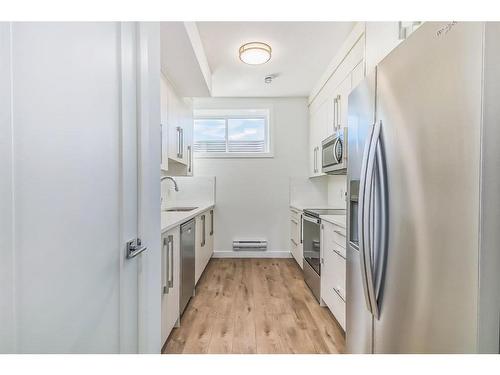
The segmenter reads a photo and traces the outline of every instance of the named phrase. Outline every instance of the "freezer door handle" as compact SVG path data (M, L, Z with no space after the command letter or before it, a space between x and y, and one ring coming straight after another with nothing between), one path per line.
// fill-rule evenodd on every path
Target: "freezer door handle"
M375 206L380 211L373 214L378 219L372 227L373 232L372 236L376 247L373 252L374 278L374 297L377 307L377 318L380 313L380 301L382 288L382 284L384 279L386 261L387 257L387 250L389 226L389 211L388 190L386 174L384 149L383 148L383 137L382 122L379 120L379 127L380 129L376 146L376 173L373 179L378 182L374 185L378 188L378 193L373 197L379 201Z
M361 272L363 289L366 305L369 312L372 313L372 306L368 289L368 282L366 268L366 260L365 249L366 245L365 232L365 217L368 211L365 207L366 203L366 192L365 194L367 180L367 176L366 171L367 171L368 159L373 133L373 127L370 127L368 136L365 145L362 159L360 177L358 200L359 207L358 224L358 228L359 240L358 245L359 249Z
M383 160L381 137L381 130L382 122L380 121L374 125L367 161L366 178L364 189L364 198L365 204L363 208L363 249L367 284L367 289L371 306L371 311L375 318L379 319L379 313L378 296L380 291L381 277L385 262L385 256L387 225L387 208L385 170ZM377 255L379 262L375 262L375 255ZM379 282L376 283L375 273ZM376 210L380 209L380 215ZM375 272L375 268L380 272ZM379 263L377 267L374 266Z

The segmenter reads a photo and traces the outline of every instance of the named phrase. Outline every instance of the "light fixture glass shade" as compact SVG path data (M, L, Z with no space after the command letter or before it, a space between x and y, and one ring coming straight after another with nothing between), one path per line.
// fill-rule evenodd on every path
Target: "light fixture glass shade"
M264 43L260 42L250 42L252 43L247 43L241 46L239 50L239 56L240 60L247 64L254 65L263 64L270 60L272 51L270 46Z

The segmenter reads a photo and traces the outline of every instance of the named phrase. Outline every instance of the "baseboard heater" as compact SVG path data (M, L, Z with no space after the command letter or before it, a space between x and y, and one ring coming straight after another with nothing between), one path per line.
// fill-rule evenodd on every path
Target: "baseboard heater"
M233 251L263 251L267 250L267 241L259 240L250 240L248 241L233 241Z

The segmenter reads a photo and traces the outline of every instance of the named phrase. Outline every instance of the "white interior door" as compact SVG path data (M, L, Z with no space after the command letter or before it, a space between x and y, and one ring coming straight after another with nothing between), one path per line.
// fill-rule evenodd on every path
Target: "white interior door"
M2 203L1 224L6 223L6 247L2 247L2 258L11 260L2 266L3 281L0 306L7 307L0 320L1 344L0 351L28 353L69 353L160 352L160 338L159 225L159 53L155 33L159 31L156 24L86 23L1 23L0 28L0 50L3 60L0 66L0 79L2 83L0 111L2 115L0 149L8 176L2 184ZM125 242L140 236L149 249L133 259L126 259Z

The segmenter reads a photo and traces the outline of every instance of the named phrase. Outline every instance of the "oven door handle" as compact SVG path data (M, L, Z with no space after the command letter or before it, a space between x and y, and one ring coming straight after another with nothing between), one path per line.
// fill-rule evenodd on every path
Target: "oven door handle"
M315 224L319 225L321 222L321 220L316 218L312 218L304 215L303 218L303 220L308 221Z

